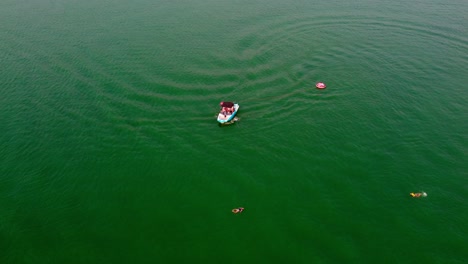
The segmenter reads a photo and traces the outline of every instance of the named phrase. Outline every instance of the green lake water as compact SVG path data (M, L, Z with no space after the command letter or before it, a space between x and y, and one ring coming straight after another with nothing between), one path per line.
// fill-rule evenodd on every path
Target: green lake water
M468 259L468 103L468 0L351 1L203 0L162 1L84 0L2 0L0 10L0 263L8 263L349 263L466 263ZM238 122L224 127L215 122L220 100L239 102ZM410 198L409 192L426 192L429 196L419 199ZM241 206L246 210L241 214L232 214L231 209ZM320 80L328 85L323 91L314 87Z

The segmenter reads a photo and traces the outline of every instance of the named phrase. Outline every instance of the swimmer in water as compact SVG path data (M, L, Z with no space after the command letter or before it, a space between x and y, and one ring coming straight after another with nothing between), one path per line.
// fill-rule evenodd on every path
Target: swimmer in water
M419 192L421 193L410 193L410 196L414 198L426 197L428 195L424 192Z
M243 213L241 212L245 209L241 207L233 209L232 208L232 212L235 214L240 213Z

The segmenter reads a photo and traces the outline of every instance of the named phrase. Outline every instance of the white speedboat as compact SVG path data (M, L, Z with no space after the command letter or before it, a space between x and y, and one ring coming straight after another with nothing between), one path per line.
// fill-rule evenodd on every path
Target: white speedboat
M230 102L221 102L220 104L221 108L217 118L217 121L222 124L225 123L230 122L235 116L239 109L239 104Z

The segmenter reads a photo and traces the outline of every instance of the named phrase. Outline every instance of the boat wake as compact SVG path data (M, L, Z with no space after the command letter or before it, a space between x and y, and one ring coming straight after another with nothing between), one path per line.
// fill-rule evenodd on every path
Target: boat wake
M236 122L240 120L240 118L238 117L234 117L232 120L224 123L221 123L218 125L223 126L230 125L235 123Z

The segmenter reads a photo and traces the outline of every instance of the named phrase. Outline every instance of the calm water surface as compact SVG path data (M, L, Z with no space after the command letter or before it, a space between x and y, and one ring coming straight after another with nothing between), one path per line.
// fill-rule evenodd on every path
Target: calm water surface
M463 0L355 1L242 1L193 0L189 1L126 1L4 0L0 4L0 217L0 263L383 263L465 263L468 259L467 165L468 99L468 2ZM238 123L220 128L215 119L220 100L239 102ZM412 199L408 193L426 191L426 198ZM233 215L231 209L239 206L246 207L241 215ZM327 90L314 89L317 81L326 82Z

